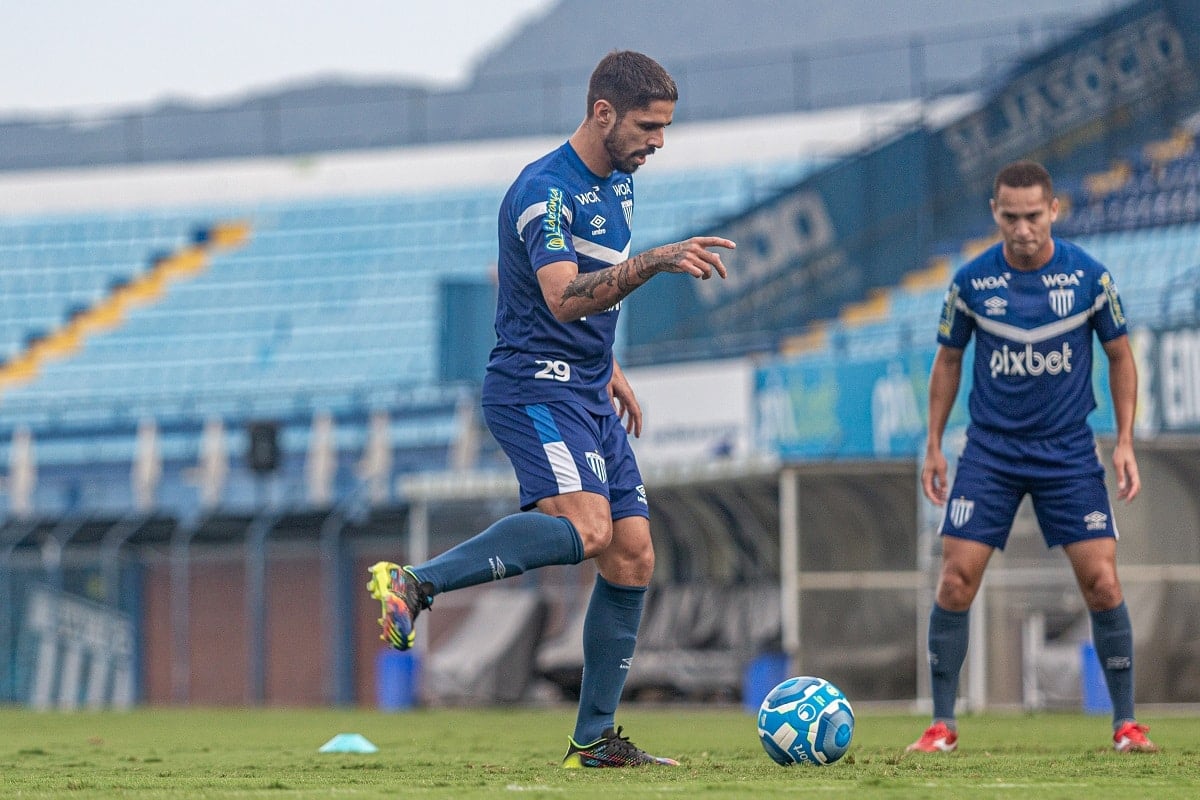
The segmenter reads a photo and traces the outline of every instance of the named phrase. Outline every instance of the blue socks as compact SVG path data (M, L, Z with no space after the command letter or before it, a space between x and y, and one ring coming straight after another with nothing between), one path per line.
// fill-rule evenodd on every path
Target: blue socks
M513 514L501 519L477 535L413 569L419 581L431 583L435 594L517 575L543 566L577 564L584 560L583 544L574 526L568 519L535 512Z
M1104 673L1113 708L1114 727L1122 722L1134 720L1133 679L1133 640L1131 624L1126 604L1122 603L1113 609L1090 612L1093 641L1098 658Z
M949 611L934 603L931 613L928 637L928 655L931 673L931 689L933 704L933 720L945 722L953 729L959 677L967 649L969 634L969 611Z
M573 738L577 744L588 744L599 738L604 730L614 726L615 713L632 662L645 599L646 587L632 587L613 584L598 574L586 614L583 635L584 666L578 715Z

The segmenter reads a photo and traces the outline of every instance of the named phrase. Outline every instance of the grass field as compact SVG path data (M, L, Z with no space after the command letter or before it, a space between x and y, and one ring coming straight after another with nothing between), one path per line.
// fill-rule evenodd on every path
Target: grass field
M769 760L755 738L754 717L736 708L706 709L669 707L624 709L620 721L636 743L653 752L679 757L682 767L632 770L563 770L558 766L573 719L573 710L436 710L389 714L360 710L139 710L127 713L39 713L0 707L0 798L302 798L393 797L425 800L510 797L597 798L794 798L798 796L888 798L1190 798L1200 797L1200 718L1177 716L1145 717L1163 754L1116 755L1109 746L1107 718L1071 714L977 715L960 719L961 750L953 755L904 756L903 749L928 722L922 717L860 713L851 750L840 762L827 767L781 768ZM380 748L376 754L318 754L317 749L337 733L360 733Z

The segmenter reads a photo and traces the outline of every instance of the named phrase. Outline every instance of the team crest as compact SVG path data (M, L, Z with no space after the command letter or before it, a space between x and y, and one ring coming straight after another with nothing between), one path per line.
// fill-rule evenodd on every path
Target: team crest
M634 204L632 199L621 200L621 207L627 226L632 227L633 207Z
M1048 294L1049 304L1058 317L1065 317L1070 313L1073 308L1075 300L1075 293L1073 289L1065 288L1059 288L1050 291Z
M955 498L950 503L948 514L950 520L955 527L960 529L972 518L975 505L975 501L964 498Z
M599 452L589 452L585 454L588 464L591 469L602 482L607 483L606 463L604 458Z

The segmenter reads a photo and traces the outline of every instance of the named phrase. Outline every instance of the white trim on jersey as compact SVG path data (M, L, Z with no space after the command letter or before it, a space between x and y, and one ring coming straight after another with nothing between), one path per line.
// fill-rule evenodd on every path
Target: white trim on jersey
M1026 329L1000 322L996 320L976 314L961 298L956 301L956 307L974 319L978 327L987 332L1023 344L1033 344L1063 335L1085 324L1089 318L1102 309L1107 302L1107 294L1101 293L1096 298L1091 308L1072 316L1044 325Z
M565 443L561 441L543 443L543 448L557 483L560 494L582 490L582 482L576 464Z
M531 205L520 214L516 222L516 233L520 240L524 242L523 232L528 223L537 217L544 216L547 211L547 203L544 201ZM573 219L573 212L569 207L563 206L562 216L569 226Z
M581 254L602 262L612 265L620 263L628 259L631 245L627 243L622 251L618 251L576 236L574 243L576 253Z

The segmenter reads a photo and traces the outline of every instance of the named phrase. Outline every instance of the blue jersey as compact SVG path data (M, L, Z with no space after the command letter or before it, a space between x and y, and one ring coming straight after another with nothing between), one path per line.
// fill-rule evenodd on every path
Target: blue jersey
M611 413L613 408L606 389L612 374L613 347L620 304L576 321L561 323L552 314L544 298L536 274L539 268L559 261L575 261L581 274L607 268L629 258L634 193L631 174L615 171L608 177L598 177L588 169L568 142L525 168L507 192L499 212L498 300L495 323L497 343L491 353L482 393L483 404L531 404L561 400L573 400L598 413Z
M999 243L958 269L947 293L938 332L939 344L962 350L975 335L973 382L969 403L968 454L990 460L1028 465L1033 471L1055 472L1055 463L1095 458L1094 438L1086 419L1096 406L1092 385L1093 331L1103 343L1126 334L1126 323L1116 285L1107 270L1078 246L1055 239L1053 257L1044 267L1032 272L1018 271L1007 264Z

